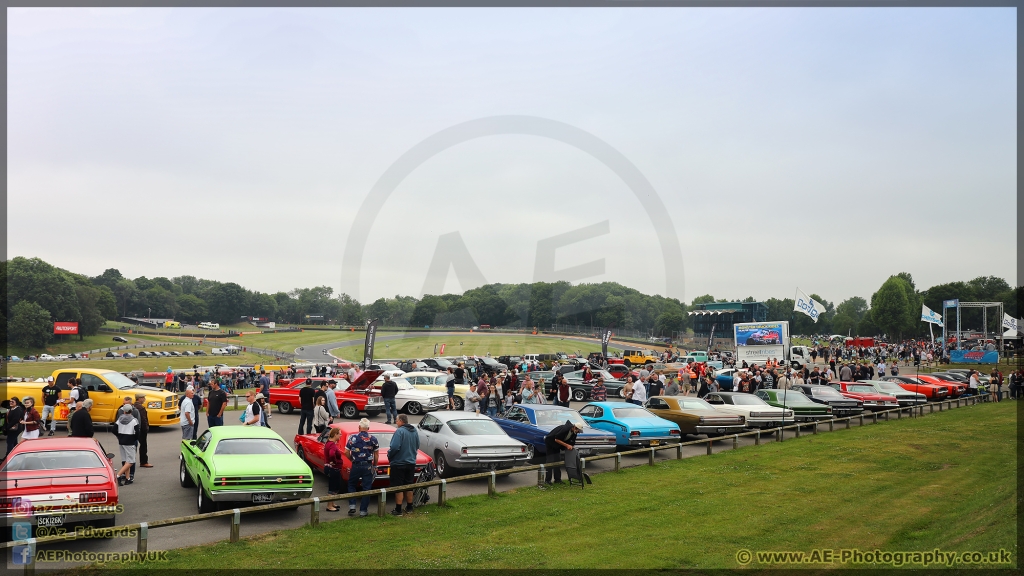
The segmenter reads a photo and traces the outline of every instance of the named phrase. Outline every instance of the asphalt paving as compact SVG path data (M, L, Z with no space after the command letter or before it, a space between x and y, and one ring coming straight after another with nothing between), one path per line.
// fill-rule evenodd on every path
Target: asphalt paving
M179 485L178 472L181 436L178 426L151 429L148 439L151 468L138 468L134 484L120 488L120 501L125 510L118 516L117 525L124 525L192 515L197 513L197 492L195 488L184 488ZM195 523L155 528L148 531L148 551L158 551L203 544L228 539L230 534L230 519L216 518ZM308 523L310 519L310 506L304 506L299 509L245 514L241 516L240 536L244 538L282 529L295 528ZM136 550L136 536L105 539L87 539L40 545L38 549L101 552L127 552ZM497 477L496 486L499 491L518 489L537 489L537 471ZM475 479L447 484L448 499L487 493L487 479ZM286 415L275 410L271 422L273 429L291 443L297 430L299 417L297 413ZM344 511L334 513L321 510L320 522L342 520L377 524L393 520L376 518L376 499L371 501L369 519L349 518ZM614 470L615 459L587 462L586 471L600 483L599 474ZM648 454L621 456L621 469L648 464ZM107 450L116 452L116 440L111 432L97 426L97 437ZM327 485L326 478L318 472L315 476L313 496L326 497ZM707 454L707 444L684 446L682 457L687 458ZM734 444L732 436L714 441L712 449L715 453L732 449ZM40 570L69 568L83 563L58 562L36 566ZM676 458L676 450L663 450L655 453L655 462ZM225 425L240 425L237 411L225 412ZM754 445L755 441L751 436L736 440L737 447ZM774 442L772 433L762 434L761 443ZM819 423L819 431L827 433L828 423ZM432 503L436 503L437 491L431 489ZM574 403L571 408L579 410L585 403ZM410 422L416 425L421 417L410 417ZM416 513L430 513L430 505ZM381 415L370 420L383 422L385 417ZM793 438L796 432L788 431L785 438ZM201 431L205 428L205 418L201 417ZM683 440L696 440L704 437L690 437ZM389 506L393 506L393 498L388 498ZM811 434L810 427L803 434Z

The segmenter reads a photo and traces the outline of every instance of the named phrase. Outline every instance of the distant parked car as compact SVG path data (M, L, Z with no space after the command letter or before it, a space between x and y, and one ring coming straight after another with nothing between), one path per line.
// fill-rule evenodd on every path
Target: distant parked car
M170 355L173 356L181 356L181 353L177 351L170 351Z
M151 356L150 352L143 350L144 351L140 351L138 354L139 357L149 357Z
M66 361L70 359L70 356L66 354L60 354L54 359L57 361Z
M25 358L26 361L36 361L39 359L34 355L30 355Z
M194 355L193 352L189 351L185 350L187 351L182 352L182 356L192 356Z
M128 352L122 354L122 357L127 359L136 358L136 355L132 353Z
M114 338L113 336L113 341L119 342L122 343L127 343L128 341L127 339L121 336L115 336Z
M195 356L204 356L208 354L205 351L201 350L196 350L194 353Z
M119 353L111 351L108 351L105 355L106 358L117 358L121 357Z
M672 442L680 442L680 427L675 423L657 416L642 407L621 402L593 402L580 409L579 413L590 426L613 433L616 437L616 445L626 447L647 447Z
M10 356L8 359L9 362L20 362L23 360L17 356Z
M48 354L40 354L39 356L39 360L42 361L53 361L57 359Z

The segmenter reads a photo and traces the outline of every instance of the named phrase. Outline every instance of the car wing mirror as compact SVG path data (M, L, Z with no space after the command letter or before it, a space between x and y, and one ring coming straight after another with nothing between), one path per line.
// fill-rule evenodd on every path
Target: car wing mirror
M190 440L189 443L191 446L195 446L197 445L197 441L195 440Z
M105 385L100 385L98 388L99 391L104 392L111 392L111 388L109 386Z
M106 458L110 461L112 461L115 456L113 453L106 453Z

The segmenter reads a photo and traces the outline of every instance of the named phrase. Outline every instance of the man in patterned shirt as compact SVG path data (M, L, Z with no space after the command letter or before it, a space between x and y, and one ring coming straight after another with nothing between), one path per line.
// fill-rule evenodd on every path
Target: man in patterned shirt
M378 440L368 432L370 424L367 418L362 418L359 423L359 433L350 437L346 444L345 454L352 463L349 477L348 492L364 491L371 489L375 476L375 472L378 461ZM368 514L369 496L362 496L359 515L365 518ZM355 515L356 499L352 497L349 501L349 516Z

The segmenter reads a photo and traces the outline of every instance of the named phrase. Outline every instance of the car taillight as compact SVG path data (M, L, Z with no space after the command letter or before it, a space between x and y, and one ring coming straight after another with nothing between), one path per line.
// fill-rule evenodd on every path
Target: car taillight
M106 492L90 492L88 493L81 493L79 498L79 502L83 504L101 502L106 502Z
M227 484L227 479L223 477L221 479L221 486L226 486Z
M522 446L521 448L521 452L524 453L525 453L527 449L526 450L526 446Z
M463 447L461 451L463 454L467 454L468 453L468 449L467 447Z
M640 432L638 431L631 431L630 436L640 436Z
M670 433L670 435L679 435L680 433L680 431L678 430L671 430Z

